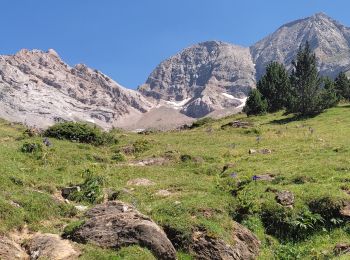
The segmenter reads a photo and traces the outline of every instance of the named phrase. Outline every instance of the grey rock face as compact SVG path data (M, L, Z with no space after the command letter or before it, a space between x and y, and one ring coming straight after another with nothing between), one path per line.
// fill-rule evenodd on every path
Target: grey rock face
M311 47L315 52L318 59L320 72L324 75L334 77L341 71L350 71L350 28L344 26L322 13L318 13L310 17L285 24L276 31L251 47L251 51L256 68L257 79L261 77L265 71L266 65L271 61L277 61L284 64L289 68L292 61L295 57L299 47L307 41L309 41Z
M139 87L139 91L146 96L151 97L157 100L161 99L172 102L182 102L181 111L185 114L191 117L201 117L215 110L231 107L236 107L242 105L242 100L249 92L251 88L255 86L255 72L253 63L248 48L241 47L222 42L214 41L211 41L198 44L185 49L174 56L162 62L151 74L144 85Z
M117 249L123 246L135 245L136 244L146 247L152 251L157 257L157 259L171 260L176 258L176 252L173 246L162 229L149 218L146 216L140 213L131 205L118 201L112 201L98 205L86 213L87 221L71 236L73 240L80 242L86 242L95 244L105 248Z
M37 50L23 50L12 56L0 56L0 117L13 121L21 122L40 127L44 127L55 122L68 120L93 122L105 128L109 128L114 125L118 126L126 118L141 114L149 110L152 106L144 97L135 91L129 90L124 88L99 71L91 69L84 65L80 64L72 68L62 62L56 52L52 50L45 52Z

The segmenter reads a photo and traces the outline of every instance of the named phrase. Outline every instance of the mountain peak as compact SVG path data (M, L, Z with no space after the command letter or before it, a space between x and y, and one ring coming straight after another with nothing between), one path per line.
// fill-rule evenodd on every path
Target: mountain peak
M288 69L291 65L291 62L294 58L300 46L309 41L311 48L316 54L318 60L320 72L324 75L334 77L350 63L350 29L342 25L324 13L317 13L309 17L294 21L281 26L280 28L251 47L251 52L253 56L254 62L256 64L257 78L261 77L265 71L266 65L273 60L284 64Z
M327 15L323 12L317 12L319 13L315 13L312 17L312 18L323 19L333 19Z

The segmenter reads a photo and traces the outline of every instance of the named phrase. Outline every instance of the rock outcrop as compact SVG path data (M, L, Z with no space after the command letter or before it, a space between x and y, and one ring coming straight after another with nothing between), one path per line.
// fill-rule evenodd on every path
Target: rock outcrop
M28 254L21 248L21 246L12 240L6 237L2 236L0 238L0 259L5 260L13 260L17 259L22 260L28 260L30 259Z
M153 252L158 259L176 259L176 252L173 246L162 229L148 217L140 213L131 205L118 201L112 201L98 205L86 213L86 217L87 219L84 224L75 231L71 236L72 239L78 242L87 243L92 243L105 248L117 249L124 246L128 246L136 244L147 248Z
M254 259L258 256L260 248L260 242L253 233L238 223L234 223L234 227L233 238L234 244L232 245L226 243L221 239L210 236L205 232L201 231L194 232L192 236L192 241L190 245L190 251L197 259L220 260L226 260L230 259L235 260L245 260Z
M139 91L146 96L151 97L156 101L164 105L173 106L188 116L197 118L202 117L215 110L238 107L242 105L245 97L249 92L251 88L255 86L255 71L251 56L248 48L237 46L227 43L216 41L208 41L189 47L172 57L162 62L151 74L148 78L145 84L139 87Z
M70 260L77 259L80 253L74 249L69 240L62 239L59 235L53 234L43 234L37 233L39 234L34 235L31 240L27 243L26 247L28 252L30 252L30 256L32 260L39 259L62 260Z
M295 198L293 193L289 191L279 191L281 192L277 192L276 197L276 201L280 204L284 206L292 206L294 203Z

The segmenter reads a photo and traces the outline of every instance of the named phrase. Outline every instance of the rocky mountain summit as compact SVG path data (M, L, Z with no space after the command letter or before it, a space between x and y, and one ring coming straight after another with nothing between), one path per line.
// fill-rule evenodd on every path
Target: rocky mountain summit
M197 118L202 117L213 111L231 107L236 107L244 104L244 98L249 92L251 88L255 83L255 71L253 62L248 48L237 46L227 43L216 41L208 41L189 47L172 57L162 62L151 74L148 78L145 84L139 87L139 91L147 97L152 97L155 101L163 100L167 103L176 107L188 116Z
M105 75L82 64L71 67L64 63L53 49L46 52L38 50L29 51L24 49L12 56L0 56L0 117L13 121L17 121L42 127L61 121L69 120L93 122L106 128L116 125L123 125L125 120L148 111L153 106L144 97L135 91L124 88Z
M208 41L191 46L160 63L150 75L145 84L139 86L138 91L126 89L105 75L82 64L71 67L63 62L55 51L23 50L14 55L0 56L0 117L9 120L44 127L60 121L72 120L92 122L105 128L118 127L130 129L154 128L163 129L170 129L205 116L219 117L239 112L244 106L247 95L264 72L267 64L272 61L282 62L288 69L300 46L308 40L317 57L321 74L334 77L342 70L350 75L350 28L344 26L321 12L310 17L285 24L273 33L250 47L242 47L219 41Z
M350 28L344 26L323 13L318 13L310 17L291 22L281 26L278 30L258 42L250 48L253 59L256 66L256 74L259 79L264 72L266 65L271 61L277 61L284 64L289 69L292 61L295 57L299 47L307 41L309 41L311 49L315 51L318 60L320 73L328 76L335 77L340 71L350 71Z

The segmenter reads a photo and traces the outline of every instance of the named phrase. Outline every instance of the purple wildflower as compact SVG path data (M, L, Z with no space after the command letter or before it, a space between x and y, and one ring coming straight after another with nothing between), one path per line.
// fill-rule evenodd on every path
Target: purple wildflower
M231 179L232 178L236 178L237 177L237 173L234 172L230 174Z

